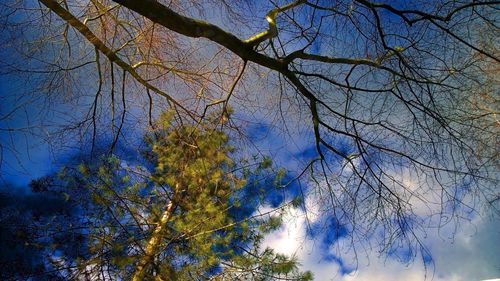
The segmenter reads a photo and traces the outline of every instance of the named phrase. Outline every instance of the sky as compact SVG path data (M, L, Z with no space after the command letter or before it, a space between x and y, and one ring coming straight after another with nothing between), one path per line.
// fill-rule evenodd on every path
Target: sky
M491 279L500 277L499 267L500 261L498 255L500 248L498 241L500 226L500 221L477 218L470 225L463 227L453 237L447 233L430 232L424 242L428 247L431 253L433 264L425 268L423 261L418 259L409 264L403 263L393 257L380 256L375 249L369 249L358 254L357 257L353 257L352 252L345 251L339 256L335 248L338 244L347 243L349 241L336 241L325 249L321 244L321 238L312 239L306 235L305 214L300 210L292 210L284 220L286 224L276 233L270 234L266 239L264 244L284 254L296 255L302 263L302 268L313 272L317 280L340 280L344 281L353 280L367 281L400 280L416 281L426 279L444 281L448 280L459 281ZM328 258L328 254L336 255L335 259Z
M323 229L313 236L308 230L312 225L325 219L314 192L308 192L305 201L308 212L300 208L291 210L285 215L283 227L275 233L269 234L266 238L264 244L284 254L296 255L302 263L302 268L314 272L315 280L364 281L403 280L412 281L426 280L448 281L467 281L500 278L500 219L485 214L472 217L468 223L464 222L456 229L452 227L427 230L427 234L423 239L423 243L430 252L432 262L424 263L421 257L417 257L411 262L402 261L395 256L380 254L375 242L372 248L359 248L355 257L347 237L331 238L327 236L336 230L331 228ZM290 163L290 171L299 166L293 161L303 161L315 156L306 150L297 150L290 146L288 151L276 154L281 163ZM262 141L265 148L270 138L276 147L291 140L282 138L267 127L266 134L268 138ZM269 206L257 211L263 213L272 208ZM294 143L299 144L305 138L297 138Z
M375 243L372 248L359 249L356 256L349 247L350 243L344 235L332 235L335 226L324 228L319 231L310 230L312 225L325 223L329 218L323 214L313 192L306 192L305 204L307 208L307 213L301 208L290 209L283 218L284 225L278 230L265 237L264 246L269 246L278 252L298 257L302 268L314 272L315 280L366 281L389 280L405 280L412 281L428 279L443 281L464 281L500 278L500 220L494 217L477 215L469 217L470 223L462 223L458 228L429 229L423 242L429 249L432 261L423 261L417 257L413 262L407 263L394 256L386 256L378 252ZM0 121L0 141L2 145L2 164L0 168L1 180L12 188L18 188L21 195L26 194L27 184L33 179L56 172L63 162L77 150L66 149L58 151L46 144L42 135L34 136L26 134L12 133L7 129L27 126L24 112L37 113L41 104L34 102L21 113ZM293 131L292 138L274 130L262 115L257 121L245 129L252 141L263 153L269 153L277 164L284 167L293 175L298 173L300 167L316 156L311 140L311 132ZM16 77L3 74L0 78L0 117L8 113L17 102L11 102L19 97L23 91ZM264 213L274 206L265 206L255 212ZM311 187L305 183L304 190L310 191Z
M379 254L376 247L365 249L358 249L356 257L349 247L339 250L350 243L344 237L332 238L328 236L334 229L322 229L313 235L307 230L324 219L314 193L306 193L305 204L309 212L305 213L303 208L293 208L286 212L283 219L283 226L278 230L265 236L262 247L270 247L281 253L297 257L303 270L309 270L313 272L316 280L363 281L403 280L412 281L424 280L451 281L464 281L500 278L500 244L498 240L500 232L500 219L476 216L469 223L460 225L458 230L452 229L431 229L423 241L431 252L432 262L424 264L418 257L412 262L408 263L403 262L394 257ZM286 146L283 138L269 127L260 123L247 129L255 138L256 144L264 151L273 147L282 147L274 151L274 161L282 164L286 163L287 170L291 172L298 169L303 162L314 157L314 150L310 148L303 150L304 137L293 140L294 145ZM12 183L22 196L30 196L26 185L30 180L56 171L60 164L53 162L47 153L36 152L29 161L25 155L21 155L24 168L28 173L22 169L9 166L9 173L4 175L5 182ZM258 209L255 214L265 213L277 206L268 206ZM44 151L46 147L39 143L35 150ZM273 201L279 203L283 198Z

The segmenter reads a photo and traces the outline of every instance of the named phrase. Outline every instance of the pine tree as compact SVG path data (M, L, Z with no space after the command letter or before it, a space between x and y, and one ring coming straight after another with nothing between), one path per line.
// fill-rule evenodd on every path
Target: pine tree
M311 272L299 272L297 259L276 253L271 249L261 249L260 245L265 234L277 229L281 224L280 214L255 217L248 210L264 204L266 187L272 174L270 158L266 158L254 165L255 169L240 168L231 158L235 149L230 145L228 135L219 129L213 127L210 122L186 125L175 125L172 114L165 114L156 122L157 129L145 137L149 149L144 154L148 165L132 166L116 157L104 158L96 164L82 164L76 169L66 169L60 174L67 187L77 187L79 191L68 192L73 200L78 201L82 210L82 222L88 230L86 237L87 252L72 260L63 256L54 263L54 267L77 266L69 275L87 278L138 280L312 280ZM248 189L256 190L248 193Z

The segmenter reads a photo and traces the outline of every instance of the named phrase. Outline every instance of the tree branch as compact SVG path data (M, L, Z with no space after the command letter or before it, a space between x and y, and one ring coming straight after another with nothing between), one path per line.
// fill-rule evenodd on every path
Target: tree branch
M265 67L279 71L285 68L285 64L281 61L259 53L253 50L254 41L246 42L241 40L234 35L225 31L219 27L210 23L200 20L190 18L181 15L160 3L154 0L144 0L140 1L132 0L113 0L118 3L132 10L154 22L163 26L170 30L189 37L196 38L205 38L210 40L223 46L245 60L251 61Z
M168 94L149 83L138 74L133 67L124 61L112 50L108 47L85 25L68 11L58 4L58 2L54 0L40 0L40 2L50 9L83 35L90 43L94 45L96 49L103 53L110 61L115 63L130 74L141 84L148 89L149 89L166 98L169 102L173 103L176 107L180 108L190 115L194 119L191 113L187 109Z

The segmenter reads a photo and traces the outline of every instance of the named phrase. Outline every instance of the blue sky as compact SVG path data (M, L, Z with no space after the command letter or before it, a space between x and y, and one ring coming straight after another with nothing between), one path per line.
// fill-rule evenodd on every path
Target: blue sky
M1 171L1 180L18 185L26 185L31 179L42 176L51 171L51 166L52 160L50 156L48 145L41 139L34 138L27 132L8 131L14 129L30 126L26 119L27 112L33 113L37 111L37 103L30 105L24 110L17 110L13 114L6 116L19 104L23 104L16 99L21 97L24 91L19 84L23 82L18 77L7 75L0 75L0 116L3 117L0 121L0 139L2 156ZM32 121L37 122L37 120Z
M334 218L322 211L316 199L317 194L306 184L295 183L290 187L290 191L285 194L278 190L268 195L269 205L255 211L263 213L276 207L286 199L290 199L302 189L306 196L307 214L303 208L291 209L285 214L283 227L265 238L264 245L274 248L277 252L298 256L304 270L313 270L317 280L407 280L411 281L433 276L435 280L448 280L463 281L500 277L500 259L498 255L500 251L500 245L497 241L500 233L500 220L478 216L472 217L470 223L461 225L458 229L429 229L424 242L431 253L433 263L424 264L419 258L408 264L394 256L379 255L376 247L365 249L359 248L355 257L346 235L346 230L335 224ZM294 140L286 139L261 121L247 128L256 146L261 148L263 152L272 150L274 162L288 169L288 179L298 172L298 167L317 156L314 148L307 139L299 135ZM46 144L35 140L36 146L31 147L31 158L25 154L28 150L20 150L18 157L25 168L16 167L17 159L7 153L3 161L13 161L13 164L2 166L2 175L5 181L19 189L19 196L30 196L25 187L30 180L55 172L60 165L58 161L65 161L73 152L69 151L55 159L51 157ZM131 156L130 151L123 154ZM273 146L280 148L273 151ZM295 145L286 145L291 142Z

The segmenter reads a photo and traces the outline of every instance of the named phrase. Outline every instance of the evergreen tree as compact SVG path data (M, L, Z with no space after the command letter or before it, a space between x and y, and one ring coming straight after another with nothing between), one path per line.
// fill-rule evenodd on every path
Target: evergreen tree
M280 227L281 223L279 210L274 215L252 216L258 207L266 203L266 190L278 182L272 174L270 159L266 158L252 166L240 167L231 159L234 149L230 146L227 134L213 127L210 122L186 125L174 125L172 114L165 114L156 122L157 129L146 136L149 149L143 154L149 164L132 166L114 156L105 158L94 164L81 164L76 169L66 168L59 175L64 184L64 191L68 198L78 203L81 211L78 217L86 235L85 250L76 258L68 258L67 253L53 260L52 265L66 277L87 279L116 280L312 280L311 272L299 272L296 258L275 253L272 249L260 247L264 235ZM283 177L282 171L277 177Z

